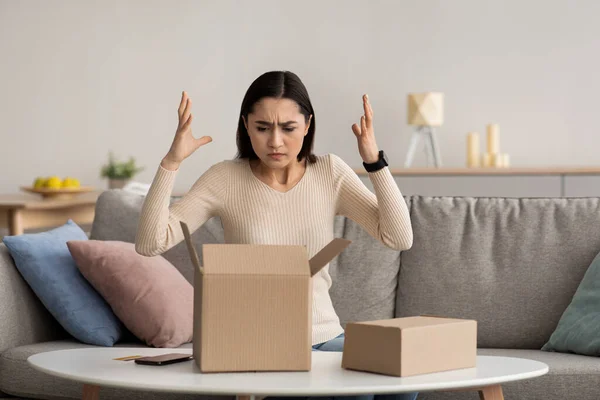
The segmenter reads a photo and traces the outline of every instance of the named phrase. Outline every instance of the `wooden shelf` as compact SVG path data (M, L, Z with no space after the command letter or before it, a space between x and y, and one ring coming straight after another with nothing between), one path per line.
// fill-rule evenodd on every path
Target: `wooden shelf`
M600 175L600 166L590 166L586 167L548 167L542 168L538 167L496 168L477 168L445 167L437 168L433 167L423 168L390 168L390 172L395 176L487 176L491 175L496 176L540 176L544 175L553 176L580 175ZM362 168L358 168L353 170L360 176L367 176L368 173Z

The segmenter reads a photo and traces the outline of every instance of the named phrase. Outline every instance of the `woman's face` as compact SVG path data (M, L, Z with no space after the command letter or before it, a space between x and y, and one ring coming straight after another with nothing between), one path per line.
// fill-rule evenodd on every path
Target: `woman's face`
M302 146L304 138L308 131L312 115L306 123L304 115L300 112L298 104L292 100L283 98L279 99L269 97L261 99L253 108L253 112L248 115L248 119L244 121L254 151L264 164L271 168L283 168L291 163L295 163Z

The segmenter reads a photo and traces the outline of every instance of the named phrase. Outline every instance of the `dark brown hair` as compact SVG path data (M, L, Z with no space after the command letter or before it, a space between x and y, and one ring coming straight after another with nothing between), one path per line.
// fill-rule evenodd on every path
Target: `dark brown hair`
M251 160L258 158L252 147L251 141L244 122L244 118L248 121L248 116L253 110L254 105L264 98L269 97L278 99L283 98L293 100L298 106L300 111L304 116L307 124L311 115L313 116L307 133L304 137L302 147L297 157L298 161L300 161L307 157L307 162L316 163L316 158L312 151L315 132L315 117L313 108L306 88L298 76L292 72L286 71L271 71L263 74L256 79L249 87L243 99L239 117L236 141L237 145L237 153L236 158L247 158Z

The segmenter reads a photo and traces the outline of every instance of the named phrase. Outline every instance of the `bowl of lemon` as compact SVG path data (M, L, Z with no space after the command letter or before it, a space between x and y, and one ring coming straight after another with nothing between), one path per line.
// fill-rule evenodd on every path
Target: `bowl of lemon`
M44 199L68 199L80 194L93 191L94 187L84 186L81 185L78 179L71 177L66 177L62 179L57 176L51 176L49 177L36 177L32 186L23 186L20 188L24 191L41 195Z

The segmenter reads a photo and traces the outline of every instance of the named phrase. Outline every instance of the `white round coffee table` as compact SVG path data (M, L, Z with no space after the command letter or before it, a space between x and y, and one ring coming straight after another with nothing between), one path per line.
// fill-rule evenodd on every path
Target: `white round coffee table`
M87 400L99 398L100 387L108 387L177 393L250 396L327 396L456 390L479 390L483 399L502 399L502 383L537 377L548 373L548 365L537 361L519 358L488 356L478 356L476 368L456 370L402 378L341 369L341 352L313 352L311 372L275 372L221 373L201 374L193 361L162 366L149 366L136 364L132 361L118 361L113 359L135 355L155 355L173 352L191 354L191 349L121 348L116 347L63 350L41 353L29 357L28 361L34 368L51 375L81 382L84 386L83 398Z

